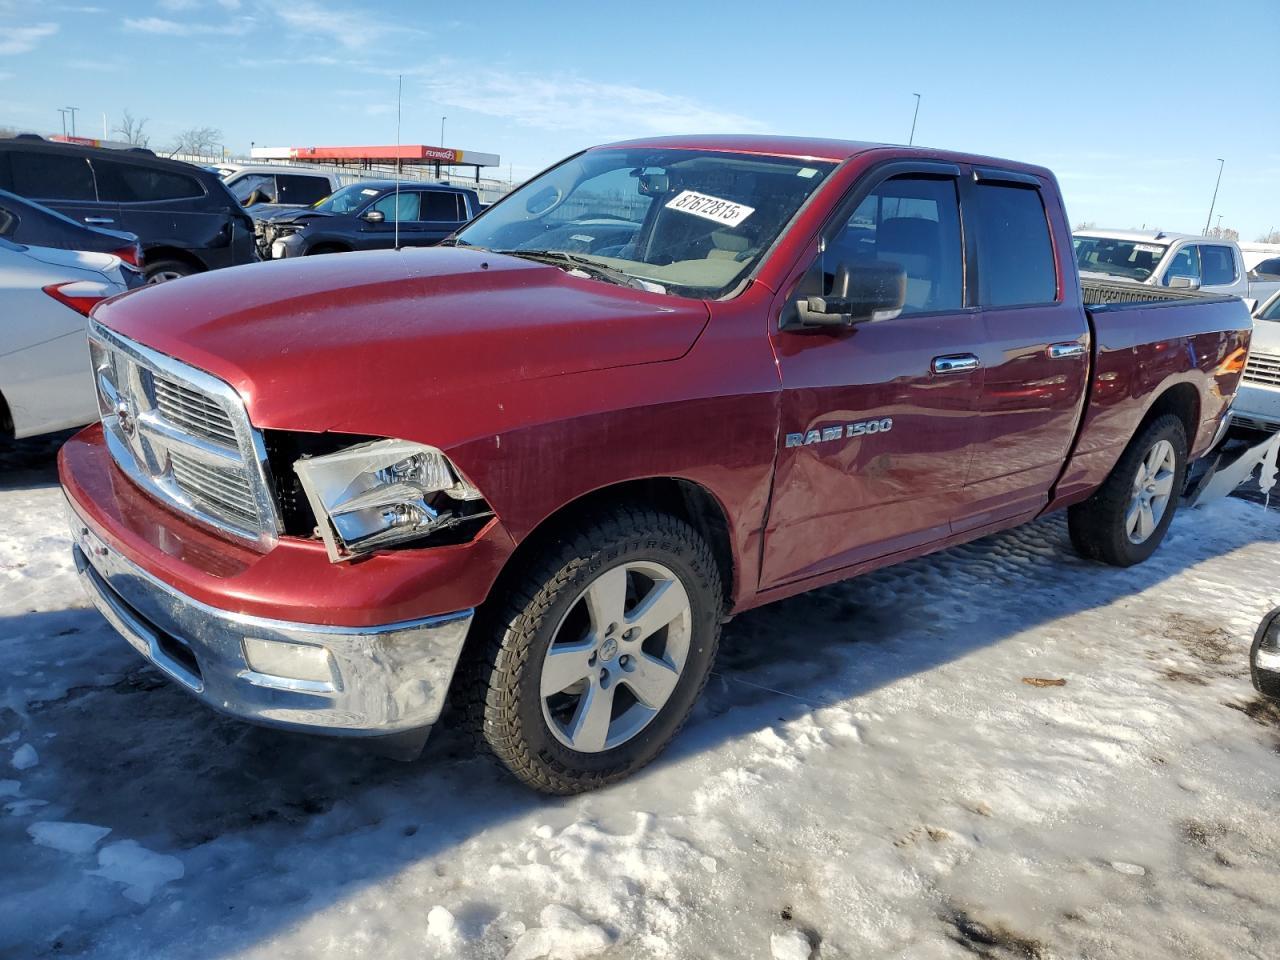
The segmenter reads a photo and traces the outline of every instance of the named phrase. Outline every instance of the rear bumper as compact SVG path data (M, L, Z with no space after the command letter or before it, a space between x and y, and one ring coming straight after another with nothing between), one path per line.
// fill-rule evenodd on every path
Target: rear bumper
M1280 389L1243 381L1239 386L1231 413L1233 425L1272 432L1280 428Z
M139 652L189 692L213 708L253 722L335 736L382 737L428 729L438 719L473 616L473 610L377 626L347 627L300 623L249 616L203 604L155 578L101 540L69 504L77 570L86 593L111 624Z

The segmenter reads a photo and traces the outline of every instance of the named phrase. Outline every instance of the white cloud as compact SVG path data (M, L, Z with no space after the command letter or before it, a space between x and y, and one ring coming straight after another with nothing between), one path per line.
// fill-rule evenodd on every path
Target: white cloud
M127 31L160 35L188 37L202 35L241 35L247 32L252 24L252 20L244 18L225 24L209 24L182 22L156 17L126 18L123 26Z
M765 130L764 124L745 115L718 109L689 97L642 87L597 81L571 74L535 74L494 71L445 63L438 68L420 72L429 97L438 103L508 120L522 126L554 131L576 131L606 137L691 133L756 132Z
M351 50L366 50L372 41L393 31L402 34L421 34L419 30L410 27L390 24L376 19L368 13L327 7L312 0L270 0L268 5L285 25L296 31L325 37Z
M19 54L29 52L37 46L40 41L58 32L59 26L55 23L47 22L25 26L5 26L0 32L0 55Z

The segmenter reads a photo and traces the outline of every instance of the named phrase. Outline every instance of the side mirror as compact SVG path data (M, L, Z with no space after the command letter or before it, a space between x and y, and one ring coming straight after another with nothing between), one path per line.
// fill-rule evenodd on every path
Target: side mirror
M375 210L370 210L362 215L362 219L368 223L373 224L379 224L385 222L385 216L381 211Z
M907 277L902 265L890 262L869 262L851 265L843 263L837 266L831 294L826 296L812 296L796 302L800 322L805 325L845 327L864 322L874 322L896 318L901 312L905 304Z
M1268 613L1263 619L1255 635L1250 654L1250 665L1253 684L1260 693L1274 699L1280 699L1280 608L1276 608Z
M1177 289L1198 290L1201 285L1200 279L1196 278L1181 276L1174 276L1170 278L1168 285L1171 289Z

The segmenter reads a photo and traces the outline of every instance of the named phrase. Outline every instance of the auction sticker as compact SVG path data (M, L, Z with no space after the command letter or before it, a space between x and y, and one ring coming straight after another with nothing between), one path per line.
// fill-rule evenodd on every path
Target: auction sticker
M738 226L754 212L754 208L689 190L684 190L666 204L667 208L691 214L728 226Z

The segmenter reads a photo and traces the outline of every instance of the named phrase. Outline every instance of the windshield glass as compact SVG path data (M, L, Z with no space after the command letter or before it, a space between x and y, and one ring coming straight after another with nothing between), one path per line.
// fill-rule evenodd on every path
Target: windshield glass
M1168 245L1104 237L1084 237L1078 236L1073 238L1075 253L1080 271L1104 274L1130 280L1144 281L1150 277L1168 249Z
M454 243L559 263L595 278L683 296L712 298L724 295L752 269L799 208L833 169L833 163L692 150L636 150L600 149L570 159L519 188L457 234Z
M1277 295L1270 301L1258 315L1258 319L1273 321L1280 321L1280 295Z
M319 211L337 214L343 214L353 212L369 200L379 195L382 191L359 184L353 184L341 188L335 192L313 204L311 208Z

